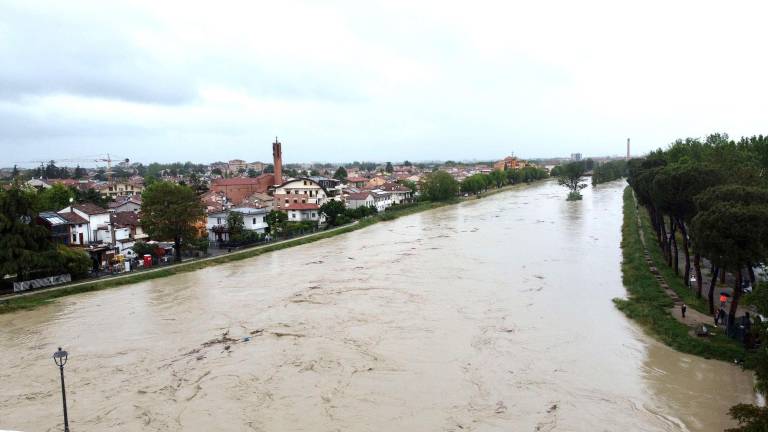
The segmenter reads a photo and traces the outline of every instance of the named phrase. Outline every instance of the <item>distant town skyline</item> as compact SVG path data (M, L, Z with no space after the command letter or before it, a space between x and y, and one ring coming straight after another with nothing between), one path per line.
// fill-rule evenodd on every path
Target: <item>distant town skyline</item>
M764 117L768 109L768 89L761 75L768 63L762 52L762 28L768 5L762 2L718 3L652 1L622 5L603 1L528 3L489 1L471 5L418 0L406 4L339 1L321 4L305 1L259 3L235 2L224 5L137 1L96 2L10 1L0 4L1 57L8 60L0 70L0 166L43 159L76 159L83 155L106 154L142 162L209 161L234 159L269 160L271 139L278 134L285 145L286 162L497 159L512 152L524 158L564 157L576 152L588 155L624 155L626 139L631 137L633 154L642 154L681 138L725 132L735 137L766 133Z

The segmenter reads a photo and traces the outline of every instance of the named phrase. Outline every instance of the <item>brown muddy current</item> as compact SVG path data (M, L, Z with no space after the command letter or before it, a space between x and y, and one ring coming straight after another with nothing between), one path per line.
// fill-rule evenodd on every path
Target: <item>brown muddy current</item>
M0 316L0 428L28 431L62 430L58 372L50 356L60 344L72 353L65 369L72 431L248 431L721 431L730 424L725 411L735 402L753 402L752 375L729 364L683 355L656 343L614 308L611 298L625 296L620 273L620 234L623 184L619 182L586 191L582 202L565 202L566 191L549 182L383 223L360 231L234 263L168 278L65 298L39 309Z

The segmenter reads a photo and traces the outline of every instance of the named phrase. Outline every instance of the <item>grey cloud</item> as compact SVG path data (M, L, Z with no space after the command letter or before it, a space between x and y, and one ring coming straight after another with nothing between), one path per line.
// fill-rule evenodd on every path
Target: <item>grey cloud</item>
M27 10L7 5L0 7L0 54L3 66L0 70L0 100L19 100L26 96L35 96L60 93L134 102L158 104L180 104L194 99L197 95L196 82L185 74L181 66L173 67L136 46L130 35L115 28L97 16L86 20L75 16L61 16L54 12Z

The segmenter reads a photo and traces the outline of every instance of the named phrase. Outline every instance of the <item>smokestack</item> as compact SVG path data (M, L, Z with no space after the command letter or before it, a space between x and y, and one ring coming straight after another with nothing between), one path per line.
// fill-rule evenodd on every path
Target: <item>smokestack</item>
M631 156L630 155L630 138L627 138L627 149L626 160L629 160Z
M281 144L276 136L275 142L272 144L273 149L273 155L274 177L274 182L273 182L275 186L282 184L282 159Z

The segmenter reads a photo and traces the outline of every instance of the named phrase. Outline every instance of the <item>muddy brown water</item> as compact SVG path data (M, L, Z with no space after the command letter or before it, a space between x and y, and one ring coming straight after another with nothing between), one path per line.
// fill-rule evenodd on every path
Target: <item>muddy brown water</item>
M71 352L66 371L71 427L77 431L177 431L250 430L259 431L617 431L721 431L730 424L725 411L736 402L753 402L752 375L728 364L677 353L652 340L616 310L610 299L625 295L620 272L621 182L586 190L583 202L565 202L565 190L547 182L380 224L356 232L234 263L163 279L65 298L39 309L0 316L0 428L33 431L62 430L58 372L50 356L59 344Z

